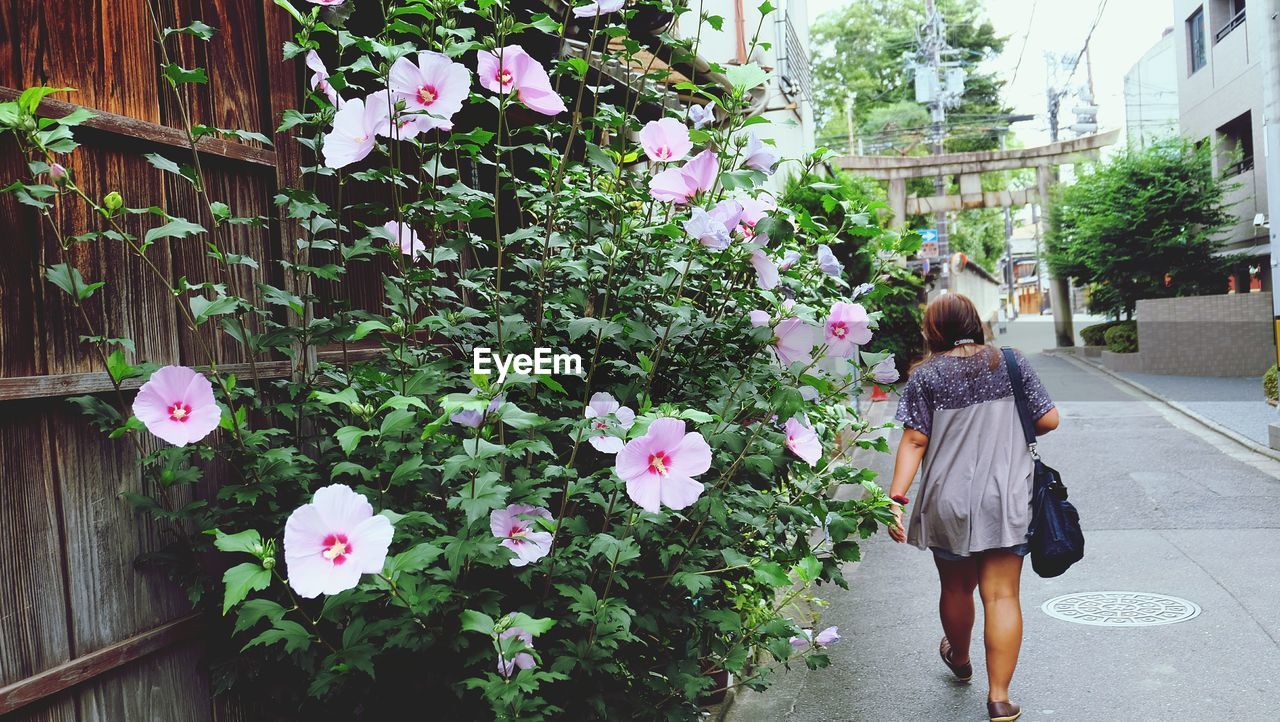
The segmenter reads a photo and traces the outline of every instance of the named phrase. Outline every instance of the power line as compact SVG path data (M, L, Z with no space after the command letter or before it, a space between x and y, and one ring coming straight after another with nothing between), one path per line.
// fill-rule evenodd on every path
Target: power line
M1015 83L1028 43L1033 22L1038 4L1038 0L1034 0L1026 30L1023 35L1022 44L1016 64L1009 84L1011 85Z

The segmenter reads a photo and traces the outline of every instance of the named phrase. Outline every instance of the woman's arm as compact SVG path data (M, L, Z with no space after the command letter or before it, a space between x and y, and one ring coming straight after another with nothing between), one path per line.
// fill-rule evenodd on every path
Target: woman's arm
M1036 420L1034 426L1037 436L1046 434L1058 428L1060 420L1059 412L1056 407L1051 409Z
M915 478L928 445L928 437L915 429L905 427L895 458L895 465L890 490L890 496L906 496ZM902 507L894 501L892 507L897 521L889 530L890 536L898 543L905 542L906 536L902 523Z

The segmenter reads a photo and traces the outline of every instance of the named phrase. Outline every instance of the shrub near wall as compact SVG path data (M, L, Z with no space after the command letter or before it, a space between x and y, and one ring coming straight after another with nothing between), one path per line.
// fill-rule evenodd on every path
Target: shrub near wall
M1119 321L1110 321L1102 323L1094 324L1081 329L1080 334L1086 345L1091 346L1102 346L1106 345L1105 334L1108 330L1121 322Z
M793 606L819 583L845 584L839 564L859 557L858 541L892 518L871 473L832 451L833 443L885 450L851 409L847 393L865 381L894 382L893 358L855 352L874 339L880 315L842 281L840 263L824 250L837 229L772 204L760 187L781 161L751 130L762 120L741 113L769 74L755 64L720 69L733 87L682 85L696 103L641 123L636 104L658 105L661 73L633 78L629 88L592 89L583 57L542 63L521 42L561 45L561 19L486 2L320 4L276 1L299 25L284 57L307 65L311 94L279 119L308 153L300 186L278 194L279 218L247 217L206 183L198 155L181 164L157 154L151 162L200 193L196 220L157 197L126 199L112 189L83 185L63 164L86 112L40 119L39 98L61 91L39 87L0 107L0 127L15 136L31 172L5 189L47 220L61 242L44 278L80 305L110 280L74 264L79 244L122 243L170 293L194 341L188 366L135 355L133 339L111 337L84 315L80 336L98 353L117 393L77 398L93 424L138 452L150 493L130 500L169 527L174 545L156 557L211 615L219 688L235 691L259 719L385 719L419 708L439 719L692 719L722 670L749 687L763 688L781 664L823 666L839 632ZM590 24L590 48L614 37L621 67L636 67L624 22L651 5L677 16L688 9L657 3L598 2L576 9ZM227 246L235 228L274 221L299 230L286 261L271 269ZM186 69L166 59L174 43L209 39L218 29L198 22L157 32L163 75L185 109L186 89L223 69ZM478 347L505 357L539 348L580 353L583 367L544 374L522 365L476 374ZM363 309L328 304L316 291L358 270L380 272L382 303ZM275 380L226 374L215 350L238 345L249 360L290 358L293 375ZM164 248L190 245L216 261L218 277L172 279L155 259ZM910 254L912 243L872 228L878 258ZM824 492L838 483L863 483L866 498L836 502ZM186 125L192 146L205 135L253 138L238 130ZM320 346L343 348L342 363L308 362ZM212 498L180 502L207 479L219 489ZM94 223L73 232L58 221L87 215ZM222 562L213 572L198 562L216 549ZM146 380L133 399L124 388L129 379ZM786 161L805 169L821 157Z
M1105 343L1109 351L1116 353L1131 353L1139 351L1137 321L1123 321L1115 324L1106 330L1104 334Z

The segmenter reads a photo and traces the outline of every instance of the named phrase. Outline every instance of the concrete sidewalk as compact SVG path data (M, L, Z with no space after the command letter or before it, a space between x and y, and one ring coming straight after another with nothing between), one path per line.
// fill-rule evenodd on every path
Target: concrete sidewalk
M1052 324L1017 321L1002 341L1026 351L1063 413L1063 426L1040 443L1045 460L1063 473L1086 529L1087 557L1062 577L1045 581L1028 568L1023 579L1025 642L1012 693L1028 720L1274 720L1280 713L1280 463L1224 445L1221 438L1160 405L1127 390L1103 374L1034 352L1052 346ZM956 686L938 659L937 581L930 555L878 535L863 545L864 562L848 567L850 591L825 586L818 594L830 602L821 624L839 625L844 641L830 649L832 668L810 672L801 667L781 674L766 694L741 693L728 718L734 722L846 720L985 720L985 679L979 614L974 648L975 682ZM1174 625L1125 628L1089 626L1053 619L1040 610L1045 601L1068 593L1097 591L1153 592L1183 598L1201 606L1200 616ZM872 458L882 484L887 485L893 459L883 454Z

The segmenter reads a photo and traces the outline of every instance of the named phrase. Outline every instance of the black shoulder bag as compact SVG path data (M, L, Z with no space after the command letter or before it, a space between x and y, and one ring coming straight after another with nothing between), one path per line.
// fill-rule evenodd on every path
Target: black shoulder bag
M1068 500L1067 490L1058 472L1042 462L1037 451L1037 442L1021 371L1014 351L1007 347L1002 350L1024 436L1034 463L1032 499L1032 518L1028 536L1033 568L1039 576L1049 578L1061 575L1084 555L1084 539L1077 510Z

